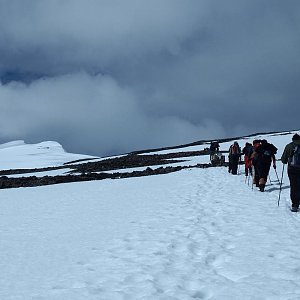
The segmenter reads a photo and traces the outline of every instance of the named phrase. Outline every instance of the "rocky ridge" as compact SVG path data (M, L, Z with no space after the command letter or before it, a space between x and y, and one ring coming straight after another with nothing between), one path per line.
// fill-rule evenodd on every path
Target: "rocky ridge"
M205 168L212 167L212 164L200 164L188 166L170 166L169 164L181 162L187 157L203 155L208 155L210 150L206 149L202 151L179 152L166 154L140 154L132 153L119 157L104 159L100 161L74 161L66 163L63 166L55 167L28 169L24 169L4 170L0 171L0 189L23 187L29 187L46 185L73 182L109 179L116 179L132 177L147 176L165 174L188 168ZM60 170L69 169L66 175L46 176L38 176L38 173L47 171ZM140 168L147 167L142 170L127 171L126 169L133 168ZM26 173L26 176L12 177L8 177L16 174L21 175ZM36 175L27 176L31 173Z

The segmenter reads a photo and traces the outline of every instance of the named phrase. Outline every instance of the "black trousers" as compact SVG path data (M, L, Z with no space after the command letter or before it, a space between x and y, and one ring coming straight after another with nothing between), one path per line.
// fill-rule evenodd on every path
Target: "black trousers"
M257 169L257 166L256 165L252 165L254 166L254 182L253 182L258 188L259 184L259 173Z
M298 208L300 203L300 168L290 167L289 165L288 170L288 175L290 182L290 197L292 202L292 206Z
M230 155L229 158L229 171L230 173L230 170L233 175L237 175L238 166L239 156L240 155Z
M271 160L270 162L258 162L257 165L257 170L259 178L263 178L266 183L267 181L270 169L271 164Z

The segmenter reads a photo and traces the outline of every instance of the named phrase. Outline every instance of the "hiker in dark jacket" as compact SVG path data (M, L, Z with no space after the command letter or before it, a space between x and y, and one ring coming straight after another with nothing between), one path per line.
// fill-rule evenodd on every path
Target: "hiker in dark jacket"
M253 152L253 147L250 143L246 142L245 146L242 151L243 156L244 154L245 170L245 176L248 176L248 172L252 177L252 171L251 156Z
M257 169L257 162L258 152L257 154L256 149L261 145L261 141L257 139L253 141L253 152L250 158L250 160L254 170L253 179L253 184L257 185L255 186L258 187L259 187L259 177Z
M259 188L261 192L264 192L265 187L269 173L270 169L271 163L273 163L273 168L276 169L276 161L275 154L277 153L277 149L274 145L269 143L264 139L265 140L261 140L261 144L259 145L255 151L257 154L256 168L258 173L259 181Z
M216 140L215 142L211 142L210 149L210 160L212 160L214 156L215 153L219 151L219 147L220 147L218 142Z
M231 145L229 149L229 167L228 172L230 172L234 175L237 175L238 163L240 159L241 155L241 150L239 145L237 141L235 141L234 144Z
M283 164L287 164L288 162L288 175L290 183L290 196L292 204L291 211L296 212L298 211L300 200L300 163L298 159L298 163L294 157L294 152L296 155L297 151L297 147L300 147L300 136L297 134L295 134L292 139L291 143L287 144L282 155L281 160Z

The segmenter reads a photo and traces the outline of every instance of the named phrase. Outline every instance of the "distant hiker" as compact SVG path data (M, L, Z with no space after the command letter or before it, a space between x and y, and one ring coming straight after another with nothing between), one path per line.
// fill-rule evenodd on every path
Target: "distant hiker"
M245 176L248 176L248 172L252 177L252 171L251 156L253 152L253 145L252 147L251 143L246 142L245 146L242 151L243 156L244 154L245 170Z
M215 153L219 151L219 147L220 147L218 142L216 141L212 142L211 141L210 150L210 160L212 160Z
M276 169L276 163L275 154L277 153L277 149L274 145L267 142L267 140L263 139L258 147L255 149L256 155L255 160L256 158L256 169L259 180L258 183L260 192L264 192L265 187L269 173L271 164L273 161L273 168Z
M292 204L291 211L296 212L298 211L300 200L300 136L296 133L292 138L292 143L287 144L282 155L281 160L283 164L288 164L288 175L290 183L290 196Z
M239 145L237 141L235 141L234 144L231 145L229 149L229 167L228 171L230 174L230 171L233 175L237 175L238 163L240 159L241 155L241 150Z

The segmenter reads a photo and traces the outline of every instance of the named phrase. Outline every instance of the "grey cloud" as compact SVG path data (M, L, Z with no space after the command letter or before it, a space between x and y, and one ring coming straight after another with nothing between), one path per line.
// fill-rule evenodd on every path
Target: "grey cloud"
M0 9L1 39L6 46L0 50L8 59L8 63L12 63L17 58L23 67L29 70L44 72L44 67L48 67L53 72L67 72L81 67L90 69L107 67L111 63L117 60L141 58L145 55L153 53L158 53L163 49L176 52L178 42L191 32L197 24L201 5L192 0L191 5L184 5L180 0L166 1L162 2L157 0L151 1L80 1L76 0L43 2L33 1L27 1L32 4L28 6L13 0L11 1L2 1ZM27 56L29 61L24 60Z

